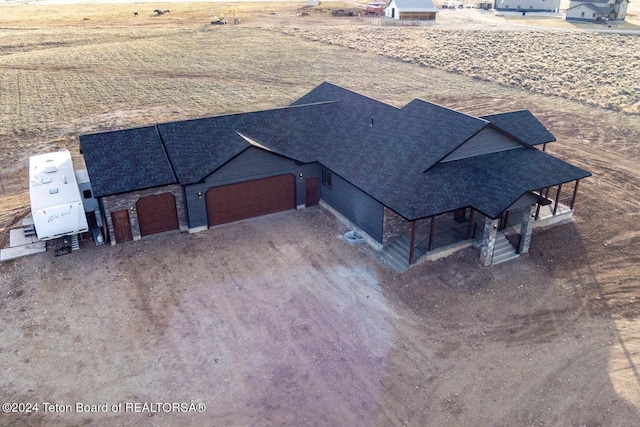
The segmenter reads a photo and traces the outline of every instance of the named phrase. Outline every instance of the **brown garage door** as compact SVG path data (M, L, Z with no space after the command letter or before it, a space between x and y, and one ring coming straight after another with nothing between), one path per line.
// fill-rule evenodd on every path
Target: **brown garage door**
M175 196L169 192L157 195L149 196L140 198L136 203L136 207L141 236L149 235L167 231L174 230L179 228L178 218L175 200Z
M295 208L295 180L294 175L288 174L279 176L212 188L207 191L206 198L208 221L209 226L212 226L267 214Z

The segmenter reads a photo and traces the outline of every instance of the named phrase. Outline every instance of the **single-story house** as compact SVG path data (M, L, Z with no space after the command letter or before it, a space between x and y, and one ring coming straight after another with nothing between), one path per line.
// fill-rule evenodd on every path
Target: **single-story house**
M520 239L513 251L527 253L533 224L546 218L572 214L579 181L591 174L545 152L546 145L556 139L528 110L474 117L417 98L400 109L325 81L288 107L174 122L80 136L80 145L93 189L106 223L105 232L111 245L171 230L196 232L230 222L281 211L320 204L352 227L380 252L399 240L406 241L404 261L408 266L426 254L457 242L476 242L481 249L482 263L492 264L496 241L504 230L518 232Z
M583 0L572 0L569 7L566 12L566 20L571 21L597 22L611 20L624 20L626 15L628 0L595 0L591 1Z
M525 12L551 12L558 13L560 5L560 0L494 0L494 9L498 11Z
M435 20L438 12L431 0L391 0L384 8L384 16L400 20Z

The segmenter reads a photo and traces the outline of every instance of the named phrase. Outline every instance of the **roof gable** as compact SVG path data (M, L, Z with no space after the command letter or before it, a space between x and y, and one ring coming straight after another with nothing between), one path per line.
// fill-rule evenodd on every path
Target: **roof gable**
M136 190L176 183L176 178L155 126L146 127L79 136L80 144L90 178L93 191L96 197L101 197Z
M183 185L192 184L203 179L213 171L249 147L248 143L235 132L236 115L216 117L168 123L158 125L159 132L178 180Z
M539 150L532 148L525 148L482 155L444 163L440 163L424 174L413 190L415 196L407 210L411 219L426 217L455 209L469 206L492 218L497 218L503 211L528 192L558 184L588 177L590 173ZM429 204L418 202L428 196Z
M490 122L492 126L509 135L519 141L527 145L537 145L556 141L556 139L532 113L528 110L519 110L510 112L481 116L481 118Z
M415 134L411 136L421 141L425 159L422 165L422 171L427 170L452 152L470 138L480 131L487 125L487 121L432 103L415 99L402 108L404 123L413 123Z
M594 3L581 3L567 9L567 11L577 11L580 9L587 9L597 13L598 14L604 16L611 12L611 7L603 6L602 7L602 3L592 4Z
M487 126L473 136L440 161L443 162L452 161L484 154L506 150L523 148L524 144L497 130L492 127Z

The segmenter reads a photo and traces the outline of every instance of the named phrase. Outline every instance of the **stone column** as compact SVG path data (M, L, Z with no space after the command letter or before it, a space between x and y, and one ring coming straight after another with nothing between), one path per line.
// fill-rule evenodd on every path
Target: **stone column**
M523 254L528 253L530 245L531 238L535 214L534 207L536 205L530 205L524 208L523 217L521 225L520 236L520 241L518 249L518 253Z
M480 262L485 266L489 266L492 262L496 238L497 230L500 218L493 220L486 216L484 225L483 238L481 247Z

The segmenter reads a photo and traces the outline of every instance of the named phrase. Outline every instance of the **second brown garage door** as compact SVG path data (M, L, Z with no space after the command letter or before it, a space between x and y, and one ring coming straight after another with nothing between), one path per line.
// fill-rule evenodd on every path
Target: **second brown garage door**
M162 194L149 196L140 198L136 203L136 207L141 237L142 236L158 233L178 229L179 225L176 207L175 196L170 193L164 193Z
M212 226L272 213L295 208L295 179L293 175L288 174L279 176L212 188L207 191L206 198L208 221L209 226Z

